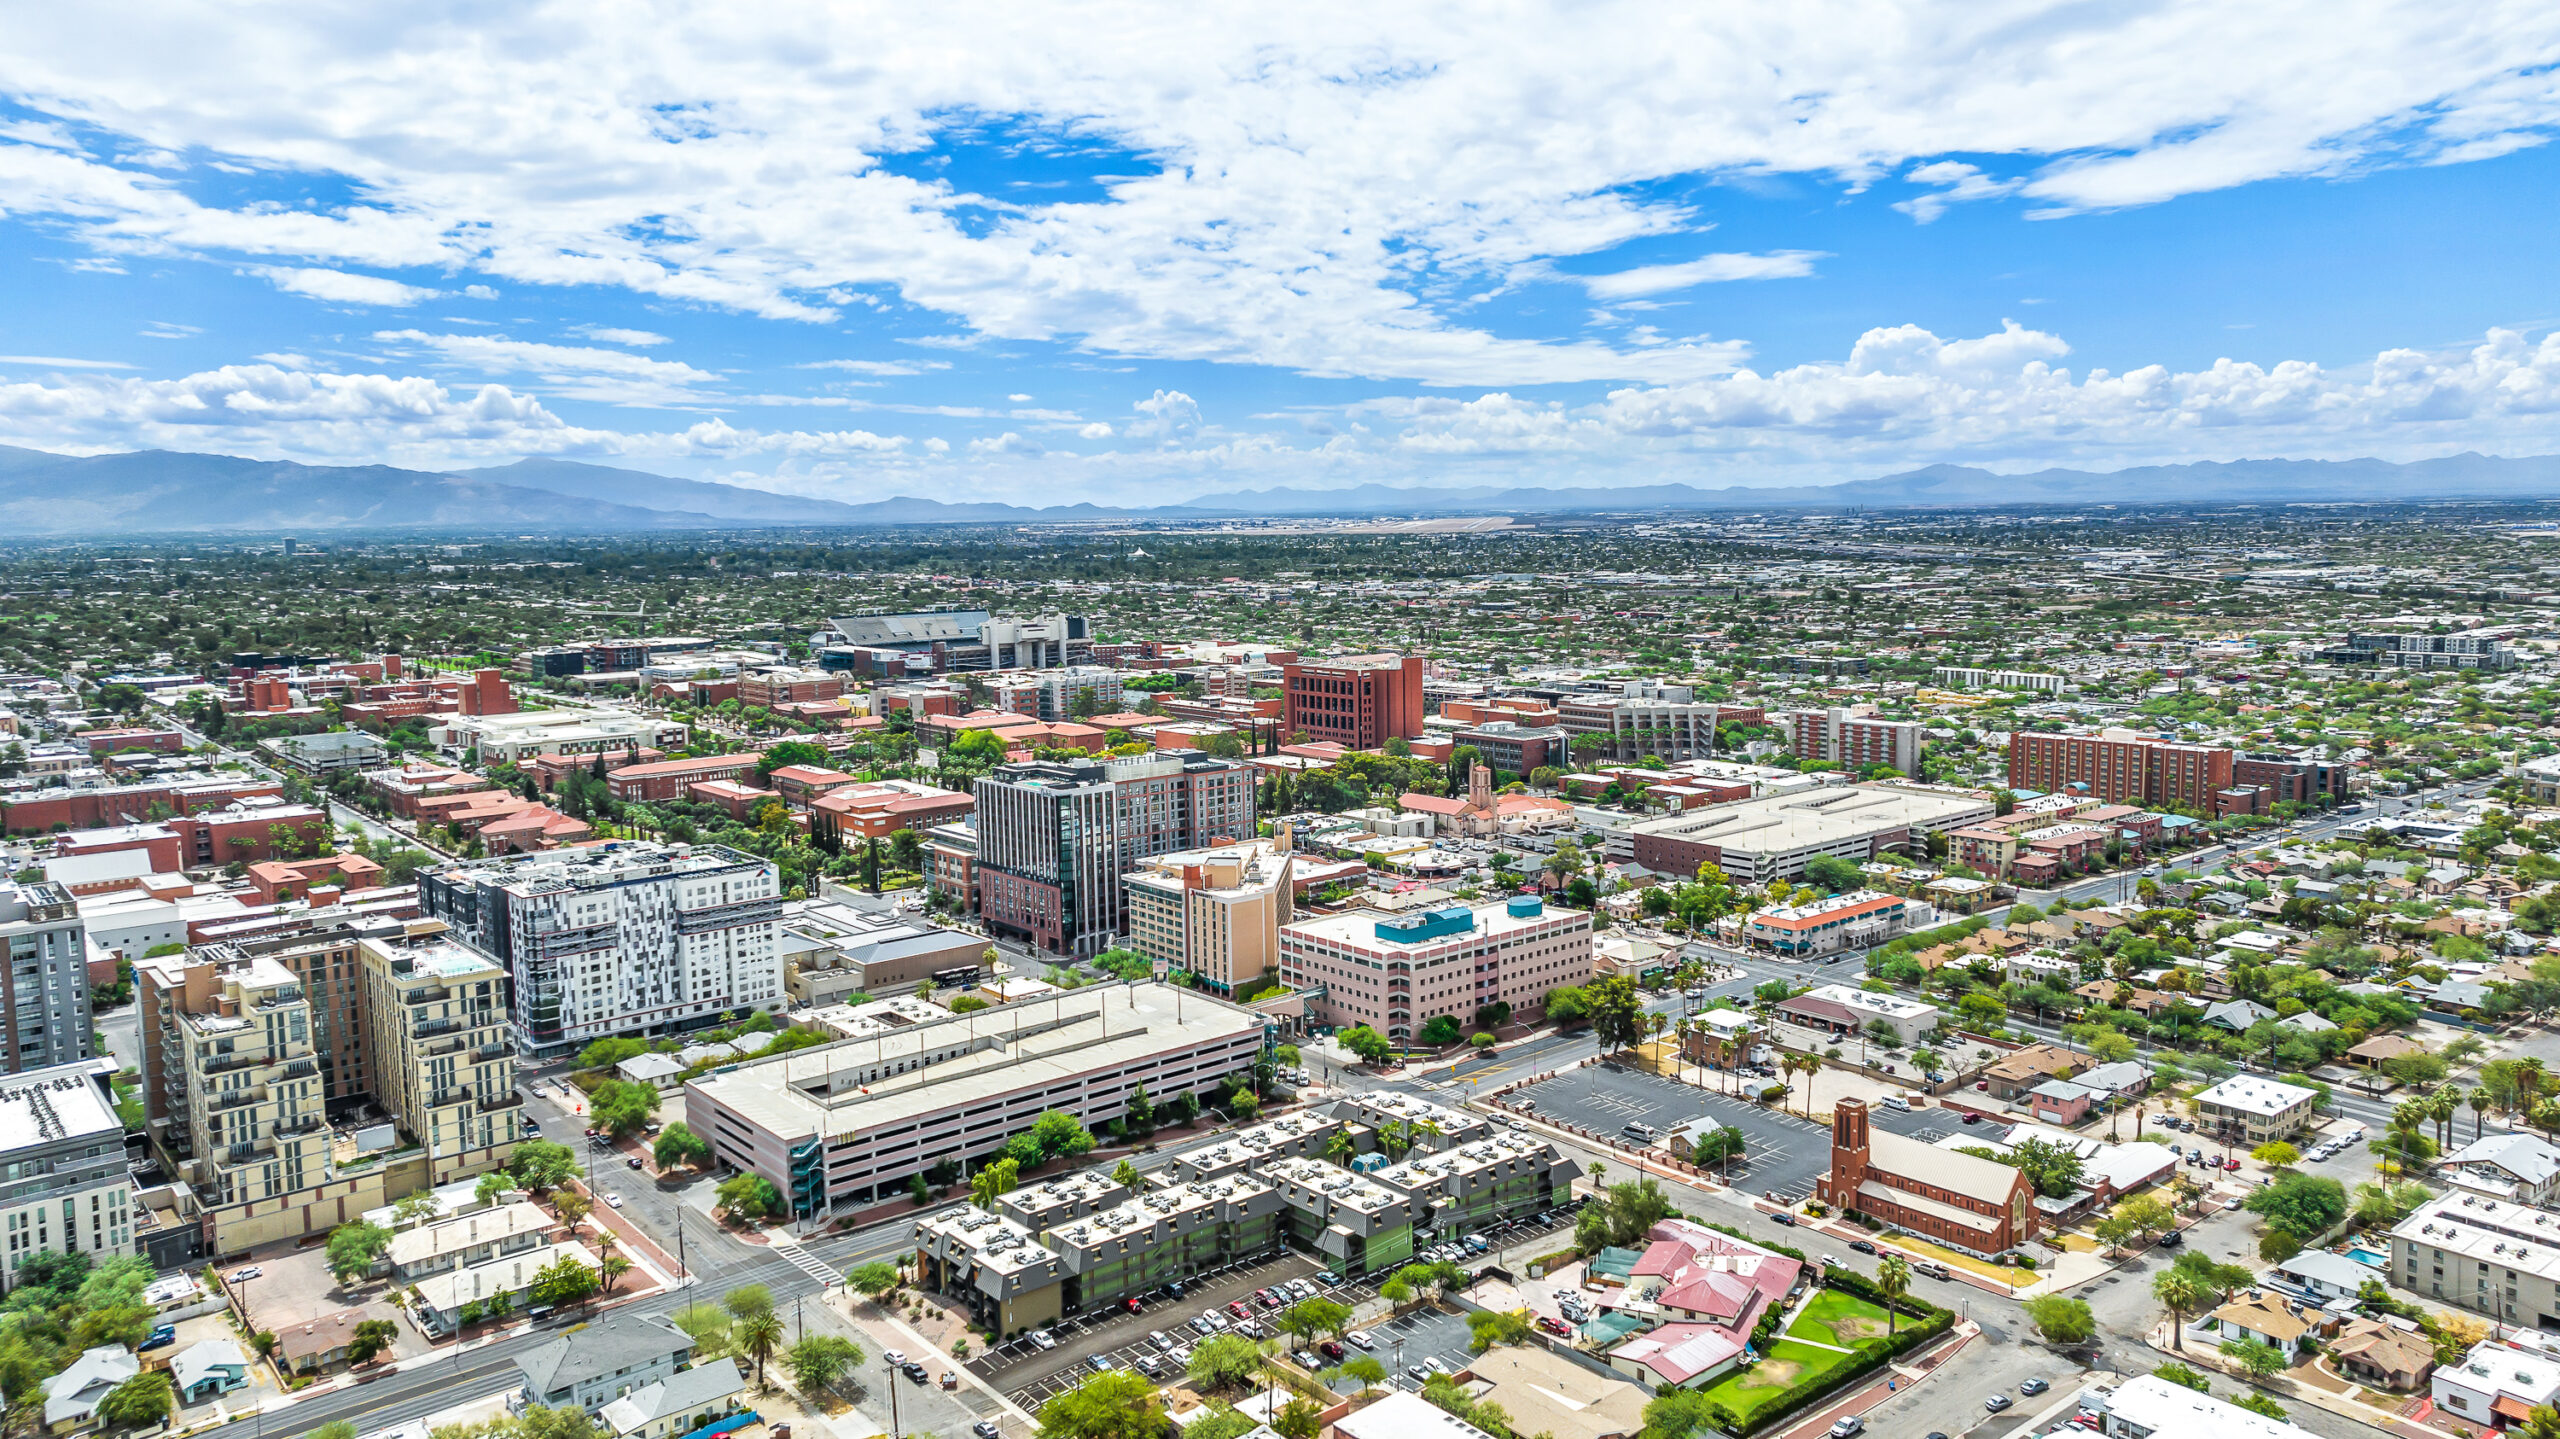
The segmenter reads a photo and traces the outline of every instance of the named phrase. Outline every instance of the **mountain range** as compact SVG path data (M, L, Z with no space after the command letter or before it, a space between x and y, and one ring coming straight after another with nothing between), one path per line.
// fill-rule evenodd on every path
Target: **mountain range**
M1700 488L1678 484L1612 488L1533 487L1290 489L1209 493L1178 504L1138 508L957 503L907 496L851 504L544 457L497 468L436 472L377 466L335 467L182 452L150 451L79 457L0 446L0 536L529 530L586 533L778 527L841 527L1108 520L1599 514L1802 509L2271 503L2560 498L2560 456L2498 457L2472 453L2418 462L2255 460L2153 466L2110 472L2056 469L2014 475L1949 464L1824 486Z

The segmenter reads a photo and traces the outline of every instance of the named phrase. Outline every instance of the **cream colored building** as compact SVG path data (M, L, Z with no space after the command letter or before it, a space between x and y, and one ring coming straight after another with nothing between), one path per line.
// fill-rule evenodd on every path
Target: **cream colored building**
M509 1040L503 973L494 962L448 937L438 928L391 938L368 937L360 944L366 1017L364 1037L377 1098L404 1133L426 1146L431 1168L428 1184L441 1184L489 1170L503 1162L520 1137L513 1048Z
M1139 869L1123 877L1131 948L1189 971L1215 991L1229 996L1251 993L1278 971L1280 928L1294 918L1292 874L1294 858L1285 841L1253 840L1211 849L1170 853L1141 860Z

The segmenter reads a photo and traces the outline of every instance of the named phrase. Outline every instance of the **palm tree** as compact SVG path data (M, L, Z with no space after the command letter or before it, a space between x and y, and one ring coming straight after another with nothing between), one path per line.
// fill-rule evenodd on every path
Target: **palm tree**
M1911 1271L1908 1263L1901 1255L1887 1255L1879 1262L1876 1278L1876 1288L1887 1298L1888 1336L1892 1336L1898 1316L1896 1303L1909 1289Z
M2457 1087L2449 1084L2439 1088L2430 1099L2430 1111L2436 1122L2439 1149L2450 1149L2450 1137L2453 1123L2462 1105L2462 1095Z
M1797 1057L1796 1068L1806 1079L1803 1113L1809 1121L1810 1115L1810 1082L1812 1077L1817 1074L1821 1066L1821 1061L1815 1056L1808 1054Z
M600 1259L598 1274L601 1288L607 1293L611 1292L616 1282L633 1267L632 1261L617 1254L606 1254Z
M733 1337L740 1350L754 1360L756 1366L755 1381L760 1392L764 1387L764 1372L767 1361L780 1346L785 1335L785 1328L777 1313L765 1312L739 1321L733 1332Z
M2185 1314L2199 1309L2207 1300L2206 1292L2197 1281L2178 1270L2170 1269L2155 1276L2153 1287L2154 1297L2171 1311L2173 1323L2173 1347L2183 1352L2183 1320Z
M1337 1164L1347 1168L1357 1151L1356 1143L1346 1130L1337 1130L1329 1141L1326 1150L1326 1157Z
M2482 1137L2485 1114L2491 1103L2489 1091L2483 1086L2475 1086L2469 1091L2467 1102L2475 1116L2475 1143Z

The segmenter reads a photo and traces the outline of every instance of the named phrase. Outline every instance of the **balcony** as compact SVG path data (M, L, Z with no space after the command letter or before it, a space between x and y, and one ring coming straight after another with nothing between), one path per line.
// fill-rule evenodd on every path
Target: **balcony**
M466 1086L437 1089L427 1095L425 1102L429 1107L440 1107L460 1104L471 1100L475 1097L474 1091Z
M263 1086L222 1092L208 1096L206 1107L208 1112L217 1113L265 1103L270 1100L270 1092Z
M480 1113L492 1113L521 1107L524 1101L522 1095L512 1090L505 1093L493 1096L484 1095L479 1099L477 1107Z
M274 1126L273 1133L277 1136L293 1136L311 1133L322 1129L325 1125L323 1118L316 1115L306 1115L293 1119L280 1122Z
M472 1051L471 1056L474 1062L490 1062L506 1057L512 1052L511 1046L503 1041L486 1044Z

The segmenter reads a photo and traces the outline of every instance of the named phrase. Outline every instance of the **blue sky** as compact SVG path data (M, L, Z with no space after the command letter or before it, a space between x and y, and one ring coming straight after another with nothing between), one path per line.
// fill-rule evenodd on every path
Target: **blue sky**
M83 452L153 447L454 469L547 454L854 500L901 493L1116 502L1270 486L1823 482L1948 460L2006 470L2203 458L2549 452L2560 439L2560 282L2551 263L2560 22L2547 6L2300 8L1824 7L1770 21L1665 20L1654 6L1526 12L1499 34L1417 13L1228 11L843 13L761 35L725 13L676 7L607 34L571 7L467 7L421 21L48 14L0 41L0 442Z

